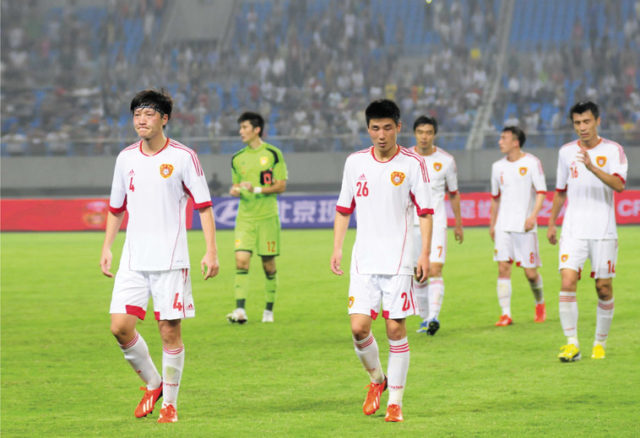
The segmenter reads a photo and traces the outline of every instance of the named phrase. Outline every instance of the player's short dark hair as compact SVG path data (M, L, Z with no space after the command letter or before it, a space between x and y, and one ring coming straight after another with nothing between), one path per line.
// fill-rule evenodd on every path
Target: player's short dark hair
M420 115L415 121L413 126L413 130L415 133L415 131L420 125L427 124L432 125L434 130L434 134L437 134L438 130L438 123L436 119L432 117L429 117L425 115Z
M264 119L259 113L251 112L243 112L237 120L237 123L240 124L243 122L248 121L253 128L259 127L260 129L259 135L261 138L264 130L264 123L265 125Z
M526 136L523 130L520 128L516 126L507 126L503 128L502 132L511 132L513 136L517 137L517 138L519 142L519 146L522 148L524 145L526 140Z
M391 118L398 125L400 118L400 110L396 103L388 99L379 99L370 103L365 110L365 114L367 125L368 127L371 119Z
M590 110L596 120L599 116L599 110L598 105L591 101L580 101L572 106L569 113L569 120L573 123L573 114L582 114Z
M132 114L137 108L146 107L154 109L163 115L166 114L170 120L171 117L173 102L168 93L163 88L159 91L151 89L147 89L139 92L135 95L130 104L130 110Z

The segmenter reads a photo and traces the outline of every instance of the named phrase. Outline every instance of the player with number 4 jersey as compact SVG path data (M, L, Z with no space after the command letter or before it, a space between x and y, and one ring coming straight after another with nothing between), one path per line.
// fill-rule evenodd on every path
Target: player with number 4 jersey
M165 136L164 129L170 118L172 110L172 99L164 93L145 89L137 94L130 103L134 127L141 140L125 148L118 156L115 167L105 234L100 263L103 274L111 278L112 245L127 211L128 219L126 237L114 285L110 309L111 317L111 330L118 342L125 358L145 383L141 389L146 392L133 414L138 418L151 414L159 397L164 398L158 422L168 423L177 422L177 397L184 365L185 351L181 336L181 319L195 317L195 309L192 297L185 213L188 198L192 199L200 217L206 245L206 252L201 262L201 269L205 280L216 275L219 269L215 236L215 226L211 199L203 170L195 152L182 144ZM154 365L145 341L136 329L137 319L145 319L149 297L153 297L154 311L163 345L162 378Z
M621 145L598 136L600 121L598 105L590 101L576 103L571 109L569 117L579 138L563 146L559 149L556 186L547 234L550 243L557 244L556 220L566 199L567 206L562 227L559 252L559 268L561 276L561 288L559 300L559 315L567 343L562 347L558 357L562 362L572 362L581 358L577 334L578 310L576 297L578 281L587 257L591 263L591 277L595 278L595 284L598 300L595 337L591 357L595 359L604 359L606 342L614 313L613 281L617 259L618 246L614 204L614 192L623 192L629 164Z
M331 270L337 275L342 275L342 248L352 212L357 211L357 231L351 259L348 309L356 354L370 377L369 389L363 407L364 415L370 415L376 412L380 405L381 394L388 388L390 392L385 421L394 422L403 421L402 401L409 364L409 346L406 333L405 318L416 313L413 295L414 261L412 257L412 232L415 210L419 216L422 239L419 243L421 249L415 274L419 281L426 280L429 270L429 255L433 209L427 170L423 159L413 152L397 144L397 136L401 127L399 107L392 101L385 99L372 102L365 111L368 131L374 146L350 155L345 162L341 191L337 202L334 229L334 247L331 259ZM372 322L381 313L385 320L387 336L389 340L389 359L386 377L382 369L377 343L371 331Z

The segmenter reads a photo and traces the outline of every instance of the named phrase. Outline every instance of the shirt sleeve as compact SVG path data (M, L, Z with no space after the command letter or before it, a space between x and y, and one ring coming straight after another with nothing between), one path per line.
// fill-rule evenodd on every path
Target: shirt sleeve
M109 210L115 214L120 213L126 210L127 184L125 181L125 176L122 171L122 159L120 154L116 160L116 161L112 183L109 205Z
M498 171L497 167L497 163L492 164L491 177L491 197L496 198L500 196L500 188Z
M235 157L233 157L231 161L231 165L232 181L233 184L239 184L241 181L241 177L237 170L235 166Z
M556 177L556 191L565 191L567 188L567 183L569 172L568 166L564 157L563 150L561 149L558 155L558 161Z
M447 171L445 177L447 188L449 192L454 193L458 191L457 169L456 164L454 159L452 159L451 163Z
M353 192L353 188L350 179L349 165L350 161L348 157L344 168L341 189L336 206L336 211L346 214L352 214L355 208L355 198Z
M532 180L534 188L537 193L546 192L547 190L545 178L543 169L541 161L535 157L534 162L534 167L532 176Z
M416 211L419 217L426 214L434 214L433 197L432 199L431 184L428 177L427 167L423 159L420 158L415 167L412 187L410 193L412 197L412 200L416 206Z
M274 181L288 180L288 172L285 160L284 160L282 152L278 148L277 152L278 160L274 167Z
M195 209L199 209L208 207L212 205L211 197L205 175L195 151L192 156L186 156L184 160L184 169L182 179L183 186L185 190L193 200Z
M628 167L628 163L626 155L623 150L622 146L616 145L618 149L613 155L611 162L612 163L611 170L611 174L619 176L625 183L627 179Z

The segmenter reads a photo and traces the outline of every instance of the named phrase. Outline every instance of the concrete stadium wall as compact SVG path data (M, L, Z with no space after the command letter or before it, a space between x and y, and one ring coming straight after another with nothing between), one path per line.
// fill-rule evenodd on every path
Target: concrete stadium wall
M0 189L3 197L54 196L88 195L95 196L108 194L111 183L115 157L3 157L0 163ZM339 191L344 161L348 153L297 153L284 155L289 171L288 192L335 192ZM452 151L457 163L460 185L462 191L488 191L491 164L502 156L498 149L490 150L464 151ZM230 185L230 154L222 155L201 155L200 159L208 179L216 172L220 181L226 186ZM553 189L556 168L557 150L549 148L526 149L540 158L544 167L549 189ZM625 148L630 163L628 188L638 188L640 181L640 148Z

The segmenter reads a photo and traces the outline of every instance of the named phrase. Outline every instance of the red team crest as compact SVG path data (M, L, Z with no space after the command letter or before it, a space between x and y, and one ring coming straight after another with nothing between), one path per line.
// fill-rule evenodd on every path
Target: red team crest
M160 173L162 177L166 179L166 178L170 177L174 169L174 167L170 164L161 164L160 169Z
M603 167L606 163L607 161L607 157L605 156L597 156L596 159L596 163L599 167Z
M405 178L405 174L402 172L395 171L391 173L391 182L396 186L398 186L403 183L403 182Z
M520 175L525 176L527 172L528 169L525 167L520 167L519 170Z
M433 165L434 170L436 171L440 171L442 168L442 163L438 162L434 162Z

